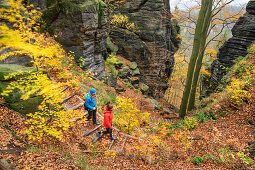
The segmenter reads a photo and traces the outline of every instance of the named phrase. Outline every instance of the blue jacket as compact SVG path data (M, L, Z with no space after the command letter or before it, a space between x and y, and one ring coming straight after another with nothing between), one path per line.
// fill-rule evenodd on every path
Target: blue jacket
M95 106L96 108L96 93L95 96L95 100L92 99L90 92L87 94L85 105L88 109L90 111L92 111Z

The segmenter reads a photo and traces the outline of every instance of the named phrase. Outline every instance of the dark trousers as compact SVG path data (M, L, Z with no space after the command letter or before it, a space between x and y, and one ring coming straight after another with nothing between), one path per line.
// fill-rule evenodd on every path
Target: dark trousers
M95 110L89 111L88 109L88 115L87 120L90 120L92 116L93 123L95 124L96 122L96 115L97 109Z
M106 128L106 131L103 131L103 135L104 135L109 133L111 138L112 136L112 129L108 128Z

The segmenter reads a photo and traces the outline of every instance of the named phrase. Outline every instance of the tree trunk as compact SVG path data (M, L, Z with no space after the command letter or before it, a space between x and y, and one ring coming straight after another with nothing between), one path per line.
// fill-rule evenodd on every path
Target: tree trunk
M184 118L185 117L188 103L188 101L190 94L191 87L193 79L193 75L195 66L197 59L199 53L201 36L202 28L204 21L207 9L209 4L207 0L202 0L202 3L200 11L196 26L192 53L189 64L187 76L186 80L185 87L182 98L182 100L180 108L180 117Z
M196 63L195 71L193 77L192 86L189 98L188 111L194 109L195 101L195 99L197 84L203 59L205 48L206 41L208 34L208 32L212 17L212 12L213 0L208 0L209 5L208 6L205 17L201 35L200 45L200 49L198 55L198 57Z

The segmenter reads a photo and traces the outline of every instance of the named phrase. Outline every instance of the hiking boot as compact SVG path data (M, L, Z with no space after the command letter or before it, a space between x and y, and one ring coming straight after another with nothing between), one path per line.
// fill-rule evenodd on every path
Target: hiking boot
M116 138L112 136L108 137L112 140L116 140Z
M96 125L100 125L100 123L98 122L93 123Z
M102 137L101 131L99 131L98 130L97 135L99 138Z

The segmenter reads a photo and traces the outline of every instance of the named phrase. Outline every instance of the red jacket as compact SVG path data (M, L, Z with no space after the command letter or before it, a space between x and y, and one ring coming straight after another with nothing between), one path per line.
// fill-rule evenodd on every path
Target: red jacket
M104 126L105 128L109 128L112 129L112 125L110 124L112 124L113 112L114 111L109 111L105 109L104 112Z

